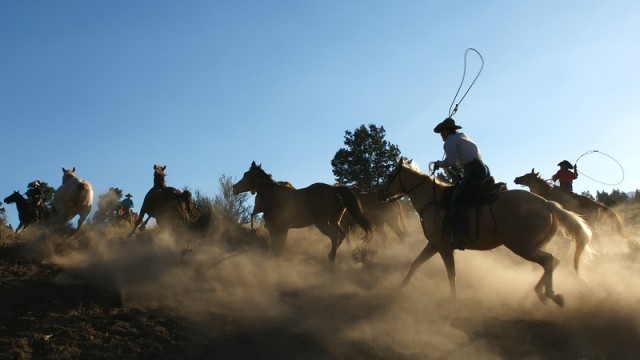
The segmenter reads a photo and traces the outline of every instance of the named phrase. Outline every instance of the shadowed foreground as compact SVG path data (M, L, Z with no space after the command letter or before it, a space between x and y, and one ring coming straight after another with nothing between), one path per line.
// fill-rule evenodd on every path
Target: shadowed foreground
M340 249L334 267L327 263L324 255L331 243L317 230L294 230L281 258L273 258L264 250L248 248L232 252L212 240L192 240L187 256L180 256L184 243L154 232L127 241L87 227L77 240L62 243L37 234L27 241L5 234L0 245L0 358L93 358L350 359L504 359L523 358L546 359L632 359L640 353L640 286L638 278L640 255L619 238L606 239L609 246L583 265L583 279L576 277L571 266L571 248L561 236L552 239L551 249L560 259L556 283L566 296L566 308L540 303L531 290L540 274L540 269L503 251L457 253L459 298L455 305L449 303L445 266L437 260L424 265L403 293L398 286L415 254L423 247L424 241L413 218L408 220L412 233L404 243L394 243L379 249L376 257L366 265L353 263L347 245Z

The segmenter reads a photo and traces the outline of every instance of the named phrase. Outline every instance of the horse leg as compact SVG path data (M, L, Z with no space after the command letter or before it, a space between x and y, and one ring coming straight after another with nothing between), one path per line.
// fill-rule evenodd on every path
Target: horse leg
M415 272L422 264L428 260L438 252L437 248L431 243L429 241L425 247L411 265L409 270L402 282L402 287L405 287L409 282Z
M455 263L453 249L447 246L448 250L442 250L439 252L444 263L447 273L449 283L450 287L450 295L453 300L457 297L456 276Z
M270 237L271 241L272 251L276 256L280 256L283 251L286 238L288 233L288 229L282 229L284 230L276 229L269 229Z
M527 251L523 250L516 250L510 248L513 252L527 260L539 264L544 270L543 274L534 288L540 300L543 302L548 298L555 302L557 305L562 307L564 304L564 299L562 295L558 294L554 294L553 287L553 272L559 263L558 259L551 254L540 249L531 249Z
M79 218L78 220L76 232L78 232L83 224L87 218L90 212L91 208L91 206L84 206L79 213Z
M334 263L336 257L337 249L343 240L346 235L344 231L337 225L330 223L326 223L322 224L316 224L316 227L325 235L331 240L331 249L328 255L330 262Z
M387 223L386 221L387 226L393 231L401 242L404 242L405 232L397 222L392 221L388 221Z

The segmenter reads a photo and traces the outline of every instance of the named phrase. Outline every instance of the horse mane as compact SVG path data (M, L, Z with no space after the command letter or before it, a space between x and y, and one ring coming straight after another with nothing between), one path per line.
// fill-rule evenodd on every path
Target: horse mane
M545 189L551 189L555 187L551 185L545 180L541 177L539 172L534 172L532 168L532 172L524 175L533 175L532 178L540 184L540 185L545 187Z
M402 165L405 168L414 172L421 177L425 178L425 180L428 180L435 183L437 186L446 187L450 187L453 185L449 183L434 176L429 175L424 173L418 166L411 161L404 161Z

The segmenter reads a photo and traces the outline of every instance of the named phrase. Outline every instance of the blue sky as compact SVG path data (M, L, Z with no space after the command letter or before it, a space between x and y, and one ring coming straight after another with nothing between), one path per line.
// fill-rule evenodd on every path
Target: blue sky
M343 144L344 132L371 123L385 127L388 140L425 169L428 162L442 158L442 140L431 129L446 116L462 75L464 51L470 47L480 50L486 61L484 70L454 118L479 147L495 178L517 188L512 179L534 168L550 179L562 159L572 161L593 148L612 156L623 165L624 182L612 187L581 177L574 184L575 192L640 189L637 149L640 40L640 3L634 0L602 2L564 1L69 1L6 1L0 2L0 118L2 122L3 168L0 181L2 199L14 190L25 191L27 183L39 178L55 188L61 184L62 167L76 167L79 176L92 182L97 197L113 185L133 194L137 210L152 182L153 164L167 165L169 185L181 188L187 186L214 197L221 174L239 179L254 159L276 178L303 187L315 182L333 183L330 160ZM579 160L580 170L590 177L608 183L618 183L623 175L617 163L597 152ZM6 206L11 224L18 225L14 205ZM468 79L478 67L478 60L470 54Z

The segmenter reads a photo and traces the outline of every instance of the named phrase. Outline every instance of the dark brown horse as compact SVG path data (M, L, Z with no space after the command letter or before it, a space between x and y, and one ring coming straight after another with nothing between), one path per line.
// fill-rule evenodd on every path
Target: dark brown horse
M585 196L561 189L551 185L541 178L539 174L533 168L531 172L514 179L514 183L529 187L530 191L548 200L560 203L565 208L582 216L593 229L600 220L605 219L615 226L619 235L625 237L622 220L618 214L612 209Z
M258 214L264 212L265 201L264 198L265 194L256 194L256 196L254 202L254 208L250 216L251 216L250 222L251 228L252 229L254 229L254 217ZM292 188L290 189L295 189L295 187L290 183L286 181L278 181L277 183L282 186Z
M377 230L380 238L386 242L388 239L384 230L384 224L397 236L400 241L404 240L407 231L406 222L405 209L400 201L384 202L379 200L377 192L371 192L363 191L356 186L351 186L351 188L357 196L363 208L365 215L370 219ZM357 224L354 219L346 212L339 224L349 233Z
M3 200L6 204L15 203L16 205L19 217L19 225L15 228L15 233L22 229L22 230L26 229L30 225L39 222L38 214L38 210L35 204L29 199L24 198L18 191L14 191L14 192Z
M177 226L185 226L194 222L198 217L191 201L191 193L188 191L181 191L175 188L166 186L165 179L165 172L166 166L162 167L154 165L154 186L146 193L139 215L130 234L132 236L141 224L143 230L151 217L155 218L157 225L161 227L174 228ZM143 223L144 215L148 215L147 219Z
M260 196L264 214L265 226L269 232L274 253L281 255L289 229L306 227L314 225L331 240L331 249L328 255L331 262L335 261L336 253L346 234L339 224L341 218L346 209L366 232L365 243L370 239L373 229L371 222L363 213L360 203L352 190L345 186L333 186L322 183L316 183L301 189L295 189L277 182L258 165L253 161L250 168L245 174L242 179L232 186L234 195L249 191Z
M585 221L576 214L562 208L559 204L522 190L510 190L501 193L497 200L489 206L491 211L481 211L476 220L476 210L469 209L469 239L468 250L490 250L502 245L523 258L538 264L545 270L535 288L536 293L541 300L549 298L561 306L565 303L562 296L554 293L552 274L559 261L551 254L543 250L544 245L550 241L560 226L571 234L576 244L576 251L574 257L574 266L577 272L580 257L591 237L591 231ZM456 295L456 279L454 256L454 247L443 237L442 228L445 212L440 205L444 193L452 186L432 177L422 173L400 160L395 168L389 175L379 192L380 200L394 199L404 195L408 196L420 217L427 244L412 264L402 284L407 284L419 266L436 254L440 254L446 266L452 298Z

